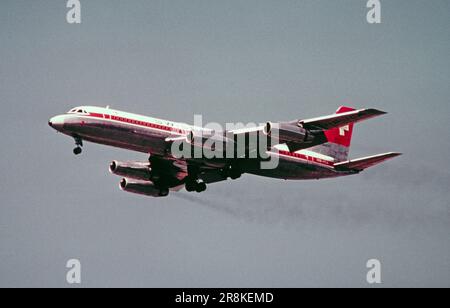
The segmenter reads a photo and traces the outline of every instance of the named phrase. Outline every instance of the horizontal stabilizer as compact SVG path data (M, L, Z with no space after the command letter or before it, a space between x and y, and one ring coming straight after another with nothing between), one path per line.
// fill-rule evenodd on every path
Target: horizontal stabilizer
M398 156L402 154L400 153L389 152L391 153L386 153L357 159L341 162L334 164L335 169L339 171L353 170L360 171L378 164L389 159L390 159Z
M306 120L302 120L298 122L303 128L312 130L316 129L323 130L328 130L334 128L342 127L351 123L355 123L385 114L386 112L375 109L361 109L347 112L330 115Z

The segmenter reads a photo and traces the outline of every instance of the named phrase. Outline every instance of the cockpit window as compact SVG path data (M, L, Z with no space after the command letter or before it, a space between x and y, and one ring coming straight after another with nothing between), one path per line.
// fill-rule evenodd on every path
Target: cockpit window
M75 109L71 109L68 113L79 113L85 114L89 113L85 110L80 108L73 108Z

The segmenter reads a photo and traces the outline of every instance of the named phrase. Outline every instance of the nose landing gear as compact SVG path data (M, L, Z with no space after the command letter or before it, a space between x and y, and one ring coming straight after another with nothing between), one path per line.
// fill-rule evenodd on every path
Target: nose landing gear
M76 155L78 155L82 153L82 148L83 144L82 139L78 137L74 137L76 146L73 150L73 153Z

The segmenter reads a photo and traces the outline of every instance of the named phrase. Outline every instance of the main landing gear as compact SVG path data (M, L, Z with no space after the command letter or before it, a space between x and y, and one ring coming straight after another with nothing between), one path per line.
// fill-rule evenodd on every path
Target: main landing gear
M160 197L165 197L169 195L169 188L164 187L160 189L159 194Z
M78 137L74 137L76 146L73 150L73 153L76 155L78 155L82 153L82 148L83 144L82 139Z
M207 187L206 183L202 180L198 178L199 171L197 167L193 166L188 166L188 176L186 180L185 185L186 191L190 192L194 192L200 193L206 190L208 188Z
M233 168L232 166L229 171L228 169L228 174L231 179L234 180L235 180L241 177L242 175L242 171L237 168Z
M222 170L223 175L227 178L229 178L233 180L235 180L241 177L242 176L242 172L240 168L236 165L232 165Z
M205 182L199 179L188 179L185 185L186 191L190 192L194 192L200 193L206 190L207 188L207 186Z

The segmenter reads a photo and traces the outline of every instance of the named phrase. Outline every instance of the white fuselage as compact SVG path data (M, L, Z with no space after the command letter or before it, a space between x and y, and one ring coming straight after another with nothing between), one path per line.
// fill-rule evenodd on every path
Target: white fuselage
M72 109L66 114L55 116L49 120L49 125L58 131L70 136L91 142L122 148L154 155L165 156L169 153L167 138L175 138L185 136L194 130L204 130L204 129L181 123L174 122L106 108L87 106ZM244 172L270 177L288 179L316 179L348 175L341 172L337 172L334 167L334 162L332 158L305 150L290 153L286 146L279 144L277 152L269 152L269 155L279 155L279 163L276 169L262 170L249 163ZM217 162L213 163L217 166Z

